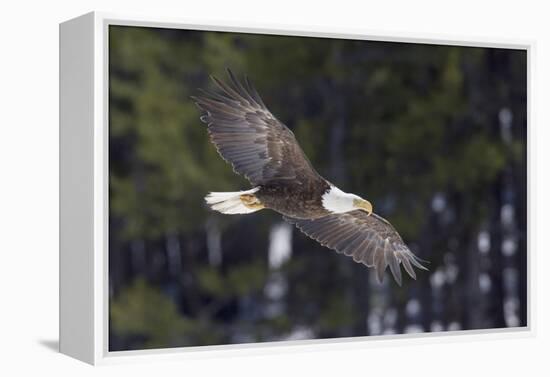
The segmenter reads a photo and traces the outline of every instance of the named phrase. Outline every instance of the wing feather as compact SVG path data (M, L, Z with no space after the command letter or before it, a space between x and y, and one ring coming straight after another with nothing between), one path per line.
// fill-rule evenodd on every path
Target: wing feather
M199 119L207 124L210 139L223 159L231 164L235 172L244 176L254 185L265 184L273 181L288 180L296 180L298 184L313 183L323 180L314 169L300 147L293 134L284 124L277 120L267 108L251 82L246 77L244 84L239 81L231 71L227 69L229 77L228 84L214 77L212 79L219 92L213 92L201 89L199 95L192 98L200 109L205 113Z
M382 282L385 270L389 266L391 273L398 284L402 285L402 276L400 264L411 278L416 279L416 275L413 266L425 270L427 269L420 263L420 259L413 254L393 227L387 220L375 214L369 216L363 211L358 210L342 214L333 214L314 220L285 218L289 222L296 225L301 231L321 244L353 258L355 262L362 263L369 267L375 267L377 279Z

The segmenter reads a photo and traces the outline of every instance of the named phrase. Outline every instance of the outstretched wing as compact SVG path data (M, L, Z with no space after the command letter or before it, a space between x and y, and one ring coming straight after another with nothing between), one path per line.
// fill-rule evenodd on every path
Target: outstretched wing
M340 214L332 214L318 219L308 220L285 218L288 222L296 225L301 231L321 244L353 258L357 262L376 269L378 281L382 282L385 270L388 265L397 283L401 286L402 278L400 264L402 264L405 270L412 278L416 280L416 274L413 265L421 269L428 270L420 263L420 259L411 252L395 229L388 221L374 213L370 215L360 210Z
M233 166L234 171L244 176L254 185L265 184L271 181L282 180L296 180L298 184L304 181L318 179L319 175L313 168L297 142L292 132L272 115L248 79L242 84L236 79L229 69L230 84L226 84L213 77L211 77L221 92L217 93L202 91L203 95L192 97L199 108L205 112L200 119L207 124L211 141L216 147L221 157Z

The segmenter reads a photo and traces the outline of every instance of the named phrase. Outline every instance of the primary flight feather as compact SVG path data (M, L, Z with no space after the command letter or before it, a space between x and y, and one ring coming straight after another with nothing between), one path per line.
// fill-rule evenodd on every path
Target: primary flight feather
M372 203L354 194L345 193L317 173L300 147L293 133L270 112L247 77L242 84L229 69L229 84L212 77L218 89L217 93L201 90L202 94L191 98L204 113L200 118L207 126L210 139L223 159L232 165L235 172L246 177L254 187L250 190L235 192L211 192L205 199L212 209L227 214L243 214L255 212L265 208L272 209L283 215L284 219L324 246L351 257L355 261L376 269L378 281L382 281L385 270L388 266L397 283L402 284L401 265L412 278L417 279L413 266L422 269L426 269L409 249L392 225L387 220L372 212Z

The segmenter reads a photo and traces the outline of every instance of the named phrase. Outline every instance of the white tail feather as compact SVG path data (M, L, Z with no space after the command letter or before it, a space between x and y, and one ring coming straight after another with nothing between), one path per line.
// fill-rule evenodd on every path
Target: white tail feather
M240 198L241 195L246 194L253 194L259 190L259 186L250 190L234 192L210 192L205 198L206 203L214 210L218 211L225 214L248 214L259 210L260 208L256 209L250 208L243 204Z

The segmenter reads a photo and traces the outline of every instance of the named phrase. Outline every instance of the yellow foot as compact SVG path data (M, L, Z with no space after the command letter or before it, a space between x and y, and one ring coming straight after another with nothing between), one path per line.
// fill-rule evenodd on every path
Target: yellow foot
M264 207L264 205L259 201L257 197L256 197L252 194L242 194L244 195L240 195L240 199L243 204L247 207L251 209L256 209L256 210L265 208Z

